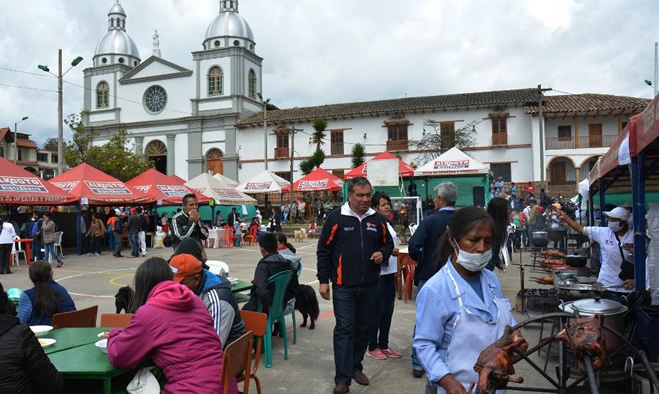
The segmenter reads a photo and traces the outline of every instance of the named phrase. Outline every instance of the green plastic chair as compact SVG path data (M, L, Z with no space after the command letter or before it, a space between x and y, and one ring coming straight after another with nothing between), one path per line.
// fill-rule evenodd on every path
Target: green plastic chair
M292 317L293 333L293 344L296 344L296 317L295 308L291 313ZM302 270L302 264L300 261L297 272L297 277L299 278L301 274ZM295 303L295 301L293 298L293 302Z
M269 277L267 283L270 284L274 283L274 290L273 301L268 313L266 332L264 339L266 359L266 368L272 368L272 324L280 323L280 333L282 333L284 342L284 359L288 361L287 332L284 316L284 297L290 281L292 277L293 272L289 270L285 270ZM257 312L263 312L263 305L259 301L257 308Z

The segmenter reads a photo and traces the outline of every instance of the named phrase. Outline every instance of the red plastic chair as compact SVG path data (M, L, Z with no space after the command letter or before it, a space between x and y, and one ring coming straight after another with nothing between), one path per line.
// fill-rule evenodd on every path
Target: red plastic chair
M414 275L417 263L416 261L412 259L409 255L406 255L401 257L401 265L403 277L404 286L404 290L403 299L406 304L408 299L412 299L412 295Z
M251 226L249 230L249 234L244 236L245 243L249 242L250 246L256 244L257 234L258 229L259 228Z
M225 241L228 249L229 248L233 247L233 227L231 227L227 225L227 226L224 227L225 231Z

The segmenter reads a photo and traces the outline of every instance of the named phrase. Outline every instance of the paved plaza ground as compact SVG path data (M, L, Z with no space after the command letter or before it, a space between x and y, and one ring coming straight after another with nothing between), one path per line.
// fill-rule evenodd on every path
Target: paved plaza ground
M334 370L332 343L334 320L331 302L320 299L320 319L314 331L298 327L297 344L293 344L289 334L289 361L283 359L283 343L279 338L273 341L273 368L266 369L263 361L258 371L265 393L285 392L290 393L328 393L332 391ZM120 286L132 285L135 269L145 258L114 258L107 252L100 257L76 256L73 251L65 250L64 267L55 270L55 279L71 293L78 308L99 305L99 313L114 313L114 295ZM412 330L414 325L415 307L414 300L407 303L397 299L390 337L391 348L403 352L403 358L381 361L366 357L364 363L364 371L371 381L370 386L360 386L353 382L350 392L391 393L423 393L426 380L412 377L410 359ZM254 268L261 255L255 245L241 248L223 249L208 249L208 259L225 261L230 267L230 276L249 281L253 276ZM311 284L317 291L315 241L309 240L295 245L302 260L304 268L299 283ZM0 276L0 281L6 289L13 287L24 289L32 287L25 265L13 268L15 274ZM498 273L503 285L505 295L515 304L515 296L520 287L519 268L512 265L505 274ZM525 378L525 387L550 387L529 365L522 361L516 365L517 373ZM537 343L539 331L537 325L523 331L531 346ZM172 252L171 248L150 250L148 256L168 258ZM527 279L526 287L541 287ZM519 322L527 317L516 314ZM535 361L545 361L534 354ZM129 250L125 249L123 255L130 255ZM549 371L555 370L551 362ZM302 319L298 313L298 325ZM290 331L291 320L287 319ZM253 383L250 391L255 390Z

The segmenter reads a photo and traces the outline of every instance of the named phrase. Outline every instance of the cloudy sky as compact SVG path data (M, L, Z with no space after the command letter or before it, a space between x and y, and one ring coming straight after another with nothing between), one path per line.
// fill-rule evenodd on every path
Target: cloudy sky
M642 81L653 78L654 42L659 40L659 3L655 0L525 0L240 0L240 12L251 26L255 36L257 53L264 58L264 95L281 108L415 96L534 87L539 84L567 93L602 93L650 98L654 92ZM12 125L24 116L30 117L18 127L40 143L57 135L57 80L37 69L37 64L47 64L53 72L57 70L57 48L63 48L65 65L80 54L85 60L65 76L64 80L82 86L83 69L90 66L96 45L107 30L107 13L115 0L3 0L0 38L0 126ZM200 50L206 28L219 10L218 0L120 0L127 13L127 31L137 44L143 61L151 55L153 30L159 29L162 58L192 69L192 51ZM83 88L64 83L64 115L82 110ZM65 139L71 135L65 127Z

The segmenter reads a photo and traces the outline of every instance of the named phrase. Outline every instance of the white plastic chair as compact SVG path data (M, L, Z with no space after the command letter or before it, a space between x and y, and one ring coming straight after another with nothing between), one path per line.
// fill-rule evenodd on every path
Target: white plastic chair
M20 242L14 242L12 246L12 250L11 254L12 258L12 265L15 266L19 266L20 264L19 255L22 254L26 264L28 263L27 258L26 251L22 249L22 243ZM20 238L17 237L16 236L15 240Z
M59 247L59 251L58 255L63 258L63 253L61 244L63 235L63 231L59 231L55 233L55 236L54 249L57 254Z
M409 226L410 234L410 236L413 236L417 228L417 225L415 223L411 223Z
M218 276L223 276L222 274L223 272L225 277L229 275L229 266L225 263L221 261L213 260L207 260L206 263L209 267L209 271L214 274Z

